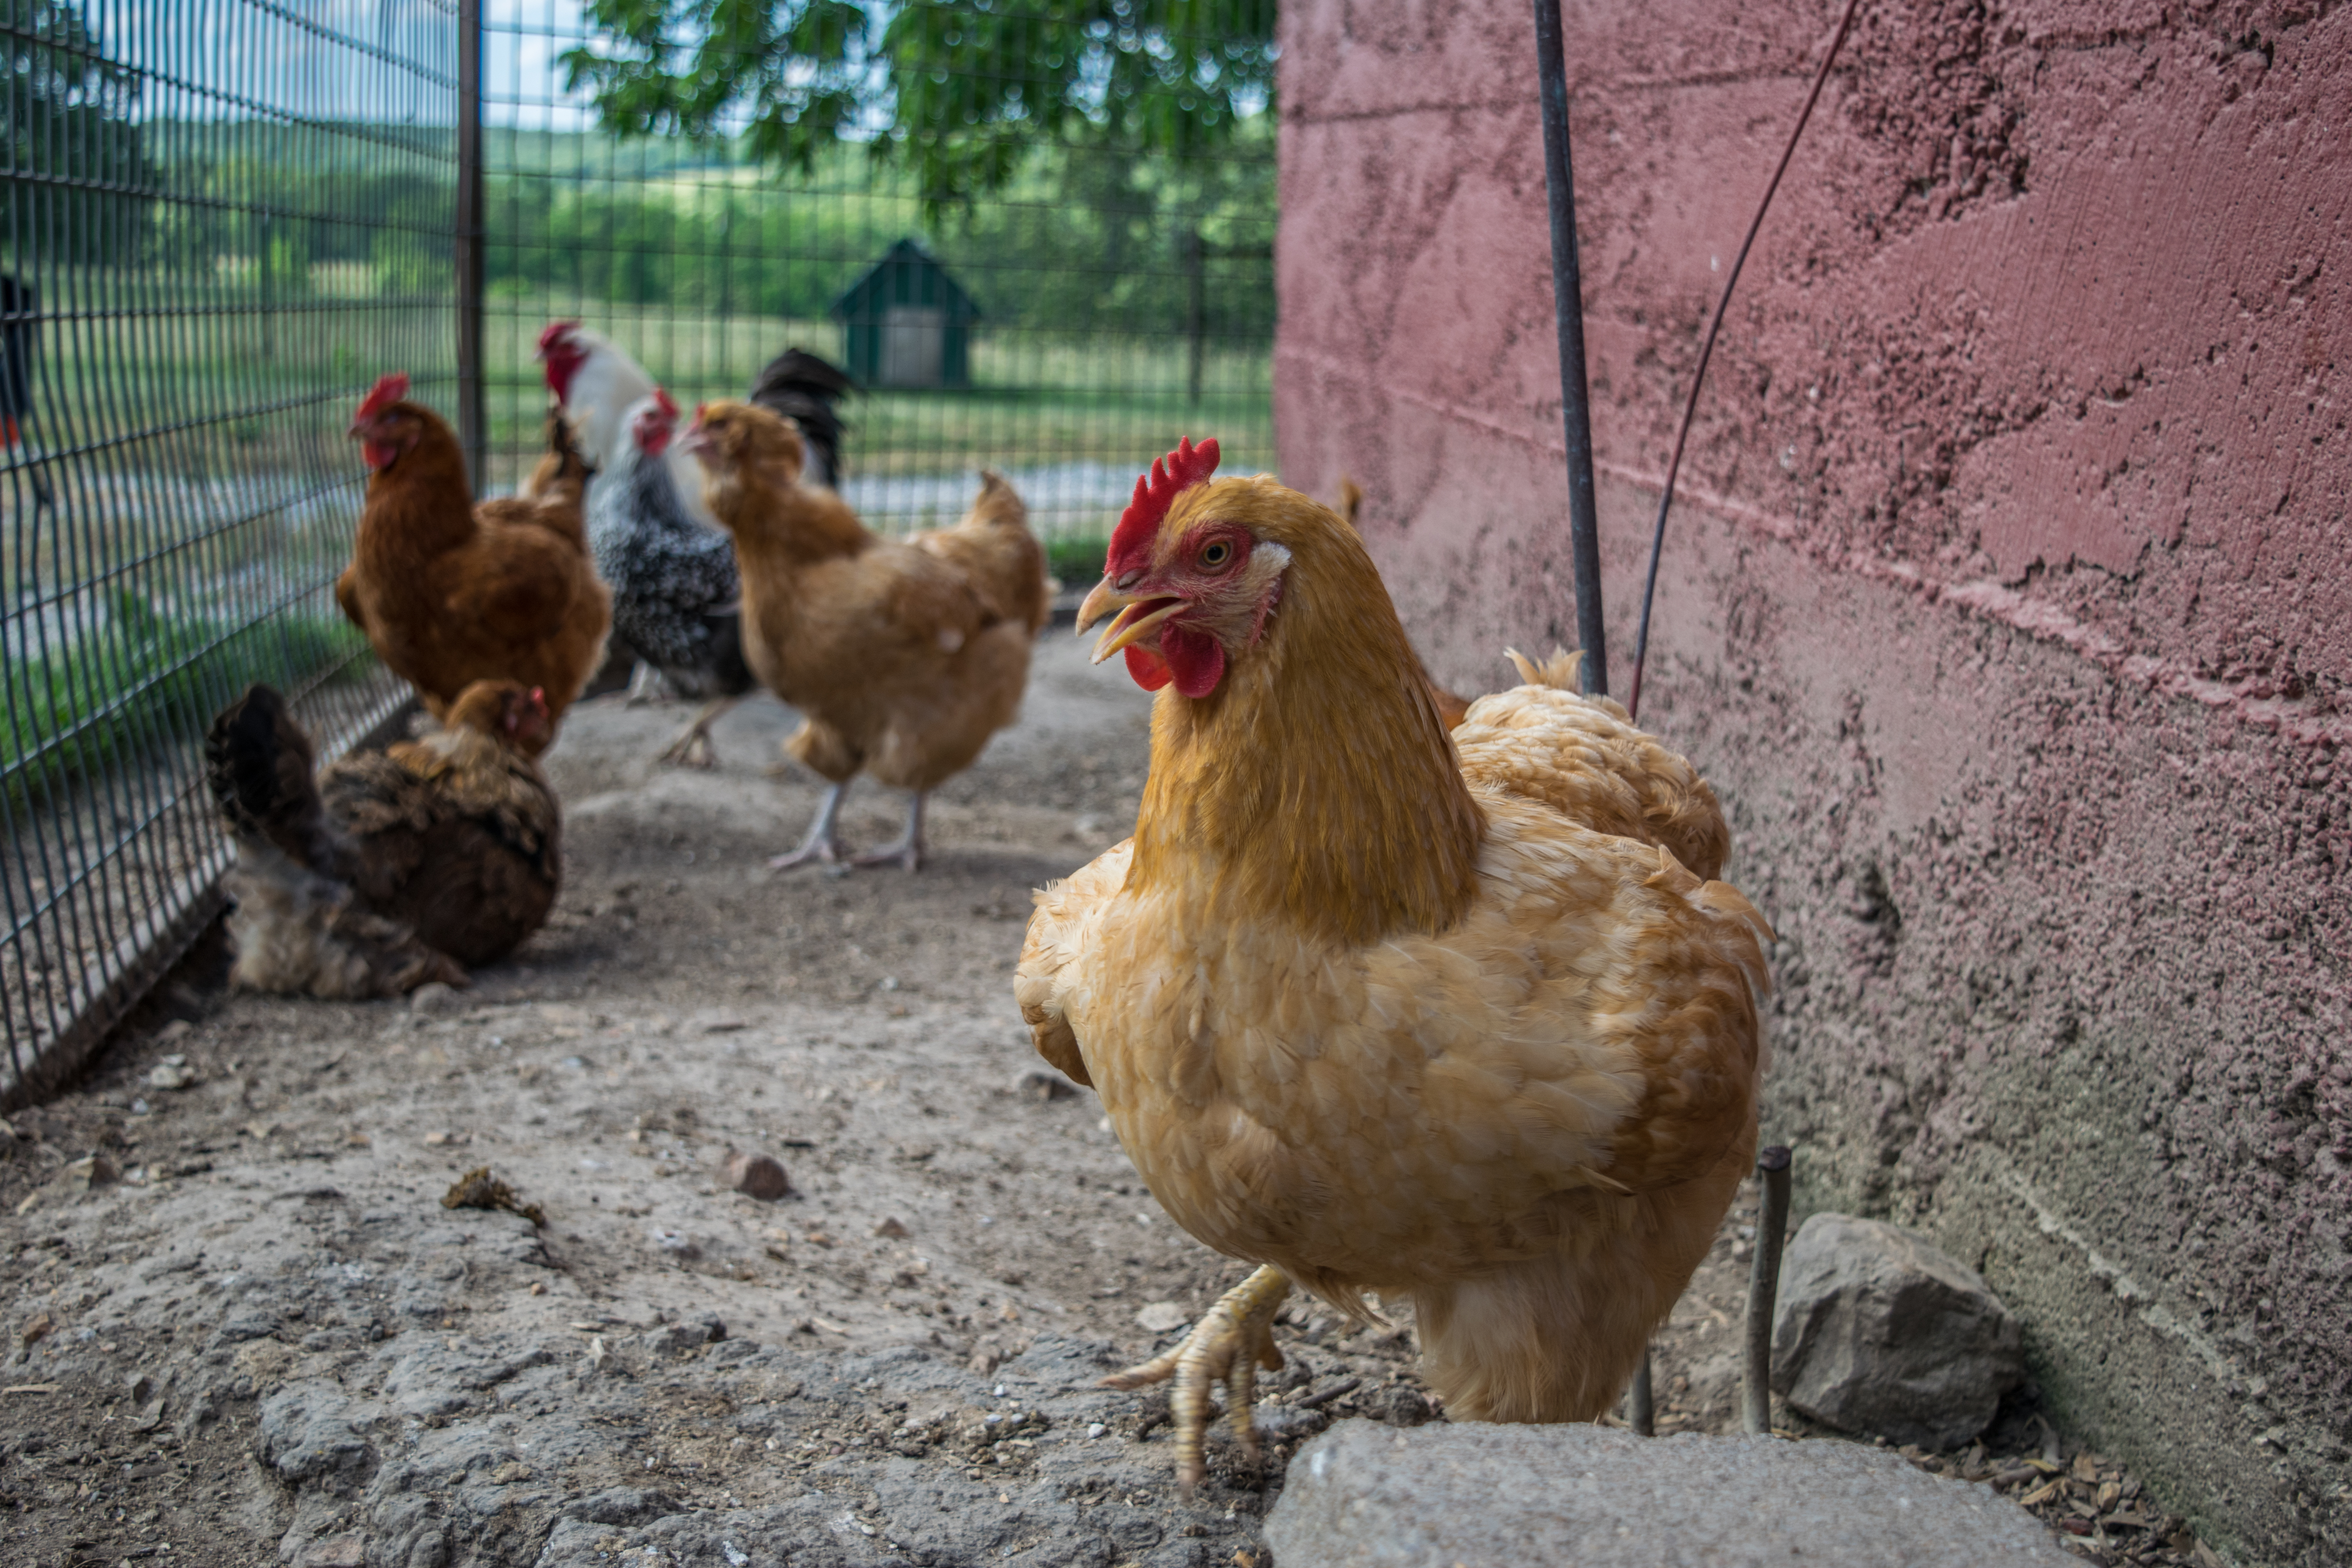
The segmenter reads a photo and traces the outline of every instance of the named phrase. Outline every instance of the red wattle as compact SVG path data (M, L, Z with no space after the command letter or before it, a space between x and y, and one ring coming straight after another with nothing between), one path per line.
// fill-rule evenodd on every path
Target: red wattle
M1169 626L1162 629L1160 648L1181 695L1196 700L1208 696L1221 680L1225 666L1224 651L1213 637L1189 628Z
M1130 677L1144 689L1155 691L1167 685L1174 676L1167 662L1156 652L1140 645L1132 644L1123 650Z

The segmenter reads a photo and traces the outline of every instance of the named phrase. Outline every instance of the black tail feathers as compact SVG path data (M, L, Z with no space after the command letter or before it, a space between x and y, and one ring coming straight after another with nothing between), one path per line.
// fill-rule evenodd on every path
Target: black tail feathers
M214 797L230 828L241 837L267 841L308 868L324 872L327 855L324 815L314 781L312 747L279 692L268 685L256 684L215 718L205 741L206 774Z
M842 476L841 446L845 427L835 406L841 397L857 390L856 382L846 374L821 357L790 346L761 371L751 390L750 401L800 425L811 458L804 478L829 487L837 486Z

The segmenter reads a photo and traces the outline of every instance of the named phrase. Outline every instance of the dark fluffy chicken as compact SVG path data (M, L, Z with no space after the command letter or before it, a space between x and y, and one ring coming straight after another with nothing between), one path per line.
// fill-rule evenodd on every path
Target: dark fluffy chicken
M840 450L845 426L835 406L840 397L856 390L856 384L847 374L822 358L794 347L788 347L766 366L756 378L747 400L798 424L806 451L806 466L801 480L837 489L842 475Z
M340 760L313 780L313 747L276 689L257 685L216 718L205 742L208 784L240 848L231 930L239 948L235 978L252 988L336 998L398 994L429 980L465 984L467 968L501 958L541 925L560 887L560 816L553 795L530 755L551 728L543 696L509 681L472 684L452 706L446 729L426 738Z
M715 761L708 731L713 721L755 684L741 649L739 577L730 538L698 523L678 493L665 457L674 435L678 409L659 388L627 411L625 431L610 479L593 493L588 539L599 574L614 592L614 627L643 661L656 668L674 692L705 702L691 724L663 754L663 760L709 767Z

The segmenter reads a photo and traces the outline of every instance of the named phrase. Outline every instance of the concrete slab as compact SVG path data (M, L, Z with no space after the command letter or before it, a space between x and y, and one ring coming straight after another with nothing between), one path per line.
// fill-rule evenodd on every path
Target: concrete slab
M1360 1419L1342 1422L1298 1451L1265 1533L1280 1568L1515 1568L1572 1563L1580 1568L2053 1568L2075 1563L2030 1514L1988 1488L1925 1475L1894 1453L1839 1441L1689 1435L1653 1439L1591 1426L1518 1426L1460 1424L1402 1430Z

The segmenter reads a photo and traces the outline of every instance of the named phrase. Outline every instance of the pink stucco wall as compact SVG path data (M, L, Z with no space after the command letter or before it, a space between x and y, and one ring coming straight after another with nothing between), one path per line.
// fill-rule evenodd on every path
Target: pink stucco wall
M1665 567L1643 719L1700 759L1736 815L1738 880L1783 933L1769 1135L1799 1144L1803 1199L1917 1222L1985 1270L2030 1323L2041 1380L2069 1422L2132 1461L2249 1562L2352 1562L2352 604L2345 369L2352 367L2352 11L2299 1L2233 5L1888 0L1867 7L1759 245L1717 351ZM1527 0L1290 0L1284 13L1277 424L1285 478L1328 495L1344 471L1365 485L1367 533L1436 673L1473 690L1500 683L1502 646L1547 643L1572 627L1542 170ZM1566 8L1614 668L1625 679L1641 544L1703 319L1835 12L1829 0L1570 0Z

